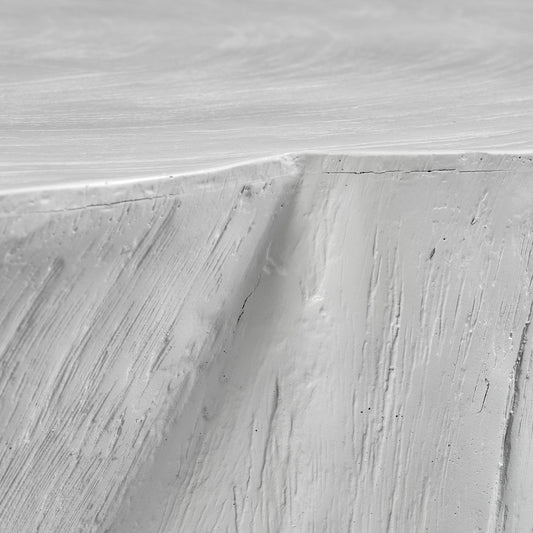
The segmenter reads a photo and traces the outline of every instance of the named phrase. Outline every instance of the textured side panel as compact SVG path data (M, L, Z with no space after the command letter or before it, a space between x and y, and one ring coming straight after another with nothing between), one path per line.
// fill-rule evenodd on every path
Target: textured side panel
M78 188L67 193L0 199L3 206L0 279L1 377L0 521L7 531L108 531L114 533L196 531L333 531L374 532L529 531L532 526L529 383L533 221L533 188L529 158L473 155L341 157L312 155L178 180L130 183L107 190Z
M367 205L367 236L374 231L365 341L362 351L364 379L368 407L374 410L373 402L381 406L364 431L362 473L368 480L359 509L365 531L385 530L400 531L523 531L531 529L531 522L505 530L494 521L510 488L505 472L509 454L521 463L522 456L509 451L514 438L507 435L517 372L517 357L531 358L524 345L524 330L530 321L532 268L532 188L530 164L519 159L470 155L453 162L448 156L421 165L416 162L408 173L395 171L403 161L392 158L375 173L360 172L361 161L329 159L324 167L330 175L346 180L347 189L362 181ZM523 469L520 477L524 509L531 507L531 479ZM350 258L357 248L342 253Z
M2 217L0 288L0 383L2 442L0 449L0 521L3 531L23 532L46 531L55 532L96 531L109 509L161 440L170 413L179 412L194 386L232 334L247 290L257 282L256 262L262 263L264 240L286 197L290 197L298 177L294 164L284 170L266 165L205 177L188 184L163 183L164 193L149 197L129 197L134 187L124 186L122 198L110 200L117 191L96 190L96 202L89 191L55 192L43 210L43 194L37 206L20 199L18 213Z
M163 444L130 488L108 531L292 531L414 532L485 531L493 526L507 488L501 483L512 374L531 304L532 190L527 172L500 170L498 158L476 172L473 156L465 161L449 156L442 158L373 159L309 157L302 186L285 214L271 227L272 239L257 287L246 299L231 348L217 355L202 386L195 390L186 407L169 428Z

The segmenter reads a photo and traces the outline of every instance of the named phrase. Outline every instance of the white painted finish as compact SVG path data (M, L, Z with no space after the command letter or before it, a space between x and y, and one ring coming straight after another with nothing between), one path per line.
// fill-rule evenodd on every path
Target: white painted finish
M0 532L273 532L530 532L533 528L531 349L533 162L533 4L524 1L379 2L152 2L21 1L0 3Z
M531 157L471 156L300 156L177 179L150 180L131 185L69 189L38 201L34 193L15 194L4 199L3 231L1 284L2 426L0 520L6 531L111 531L115 532L234 531L518 531L532 528L529 421L531 414L529 321L531 309L533 191Z
M165 175L205 169L252 158L312 150L365 151L533 151L533 4L528 0L462 0L434 1L350 0L318 1L170 0L90 2L86 0L3 0L0 4L0 190L58 182Z

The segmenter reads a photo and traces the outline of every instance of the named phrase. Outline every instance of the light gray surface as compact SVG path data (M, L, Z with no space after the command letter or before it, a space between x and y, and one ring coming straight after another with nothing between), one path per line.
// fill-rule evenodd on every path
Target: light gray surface
M0 530L12 533L156 533L230 531L487 532L521 533L533 529L531 354L533 176L532 5L527 2L355 2L51 2L0 3L0 518Z
M110 2L2 0L0 10L0 190L59 182L166 175L219 166L252 158L313 149L344 152L376 150L407 151L464 150L533 151L533 4L527 0L478 2L473 0L437 1L254 1L157 0L148 2L116 0Z
M531 428L532 411L530 324L533 270L533 193L531 157L472 154L439 156L340 157L312 155L247 165L211 173L104 187L75 187L44 193L11 194L0 199L0 258L0 347L2 370L0 377L0 522L6 532L31 533L111 532L116 533L347 531L359 533L527 532L533 527Z

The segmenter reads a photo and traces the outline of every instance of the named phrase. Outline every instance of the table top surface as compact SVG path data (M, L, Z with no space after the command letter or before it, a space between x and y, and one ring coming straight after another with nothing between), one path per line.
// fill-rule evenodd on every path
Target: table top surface
M533 152L533 2L522 0L478 2L474 0L429 1L293 1L196 0L174 1L2 0L0 4L0 192L41 187L53 184L173 175L291 152L310 151L341 152L409 152L458 151Z

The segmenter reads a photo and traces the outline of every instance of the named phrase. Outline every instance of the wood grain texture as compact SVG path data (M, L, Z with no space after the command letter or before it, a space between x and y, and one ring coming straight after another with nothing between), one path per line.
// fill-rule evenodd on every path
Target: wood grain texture
M0 520L5 530L21 532L332 531L374 532L529 531L533 525L531 463L530 335L533 268L533 164L530 157L467 154L432 156L371 156L303 155L175 179L141 180L135 184L71 188L49 198L23 193L3 197L1 258L1 421L2 427Z
M375 0L321 2L317 1L172 0L91 2L84 0L1 0L0 5L0 190L69 181L170 175L278 154L311 150L334 151L456 151L533 152L533 5L527 0L457 0L432 2Z

